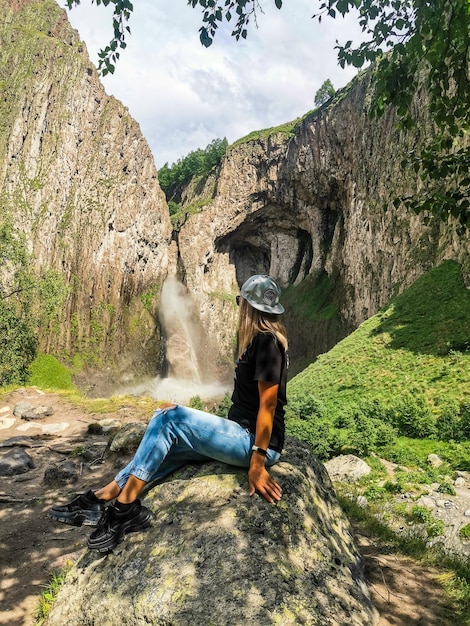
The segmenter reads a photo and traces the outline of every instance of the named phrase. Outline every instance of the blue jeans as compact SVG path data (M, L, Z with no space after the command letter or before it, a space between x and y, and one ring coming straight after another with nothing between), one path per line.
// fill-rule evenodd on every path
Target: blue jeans
M131 462L116 475L115 480L122 489L131 474L147 483L164 477L190 462L215 460L238 467L249 467L255 436L236 422L194 409L176 405L172 407L157 410L151 418L143 438ZM265 465L270 467L280 459L280 453L268 448Z

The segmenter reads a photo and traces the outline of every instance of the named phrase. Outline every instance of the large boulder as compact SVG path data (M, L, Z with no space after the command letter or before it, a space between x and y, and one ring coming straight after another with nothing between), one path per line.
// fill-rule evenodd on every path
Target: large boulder
M68 574L49 616L48 626L136 625L185 626L192 624L227 626L270 624L287 625L349 625L365 626L377 623L378 615L370 600L360 557L353 540L350 526L339 506L326 470L302 443L288 439L286 455L271 472L283 487L283 499L276 505L271 505L257 496L250 498L247 492L246 471L214 463L186 467L168 480L148 491L144 502L155 514L152 528L145 532L131 534L109 555L85 551Z

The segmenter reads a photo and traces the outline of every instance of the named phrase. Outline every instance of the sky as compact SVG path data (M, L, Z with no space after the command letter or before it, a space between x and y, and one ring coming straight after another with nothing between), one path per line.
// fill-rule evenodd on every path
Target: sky
M358 71L353 68L340 69L334 48L337 40L342 44L348 40L361 41L361 32L355 16L324 18L321 24L312 17L320 4L319 0L284 0L282 10L275 9L274 0L260 0L264 12L258 14L258 29L252 23L246 40L237 41L229 35L234 25L233 20L217 33L213 45L206 49L200 44L198 32L202 22L202 10L190 8L185 0L139 0L134 3L134 11L129 22L131 32L114 73L101 79L108 94L113 95L125 105L138 123L151 148L157 167L173 163L193 150L206 147L213 139L225 137L231 143L253 131L279 125L293 120L314 108L315 94L325 80L330 79L336 89L346 85ZM80 5L67 12L71 23L85 43L92 62L97 65L98 51L110 41L112 34L112 12L109 7L97 6L89 0L82 0Z

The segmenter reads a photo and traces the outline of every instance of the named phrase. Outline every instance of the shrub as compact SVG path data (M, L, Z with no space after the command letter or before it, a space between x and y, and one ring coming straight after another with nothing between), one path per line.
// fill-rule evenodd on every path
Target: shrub
M414 505L411 510L411 515L414 520L423 523L428 523L433 521L433 517L430 511L426 507L419 505Z
M455 488L451 484L447 482L442 482L439 486L437 490L438 492L455 496L456 492Z
M406 436L419 439L433 436L436 432L436 423L435 418L431 410L427 405L423 397L414 395L407 393L398 398L396 402L391 409L390 414L392 425L396 427L400 433Z
M328 459L334 447L335 438L328 422L319 420L305 421L301 419L292 417L286 420L286 429L287 433L307 443L315 455L322 460Z
M390 493L396 494L398 493L402 493L404 489L404 486L402 482L398 481L386 481L383 486L384 490Z
M466 525L459 530L459 536L465 539L469 539L470 541L470 523Z
M459 403L454 402L450 402L441 408L441 413L436 422L436 433L439 440L446 441L452 441L450 440L458 441L462 440L463 436Z
M196 396L191 397L189 403L189 407L195 409L203 411L205 410L205 407L203 402L200 396L196 395Z
M288 410L292 414L299 419L304 420L319 418L325 418L327 415L327 410L325 404L319 400L311 393L307 393L301 396L295 396L289 399Z

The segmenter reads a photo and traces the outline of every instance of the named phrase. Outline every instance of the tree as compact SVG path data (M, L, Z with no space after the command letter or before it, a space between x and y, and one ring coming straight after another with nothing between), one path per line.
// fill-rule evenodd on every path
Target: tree
M333 97L335 93L335 90L332 83L331 83L330 79L327 79L318 90L315 95L315 106L320 107Z
M360 68L370 61L374 65L376 76L372 113L381 117L387 105L393 105L397 111L402 128L411 128L417 124L414 111L413 100L420 86L424 86L427 92L429 112L436 126L435 137L419 152L410 154L401 165L413 168L423 182L423 191L418 195L405 196L394 201L397 206L402 202L415 212L433 214L446 221L450 215L459 220L461 233L470 226L470 147L461 139L468 133L470 126L470 3L465 0L322 0L319 13L313 16L320 20L325 16L335 18L338 13L344 16L351 10L358 10L360 25L367 39L355 48L350 40L344 45L337 45L339 63L343 67L347 64Z
M436 126L435 138L419 153L410 155L403 165L414 169L421 177L426 191L418 197L412 196L396 199L416 212L428 211L446 220L450 215L458 219L462 231L470 225L470 147L460 140L468 133L470 125L470 4L468 0L319 0L319 11L313 17L320 21L325 17L334 18L356 10L366 40L355 47L352 41L336 46L340 66L351 65L359 69L372 62L376 72L375 95L372 105L373 114L381 116L388 104L396 108L401 126L408 129L416 124L412 104L419 85L423 84L428 93L429 111ZM202 8L202 24L199 30L201 43L205 46L210 46L220 24L225 21L237 20L232 35L237 39L247 37L249 24L257 21L257 13L262 9L259 0L188 0L188 5ZM130 32L127 21L134 8L129 0L94 0L97 4L114 5L114 36L109 45L99 53L99 68L103 74L114 71L114 64L119 57L118 47L124 49L126 34ZM81 0L66 0L70 8ZM282 6L282 0L273 0L279 10Z

